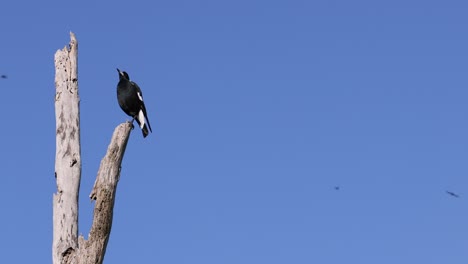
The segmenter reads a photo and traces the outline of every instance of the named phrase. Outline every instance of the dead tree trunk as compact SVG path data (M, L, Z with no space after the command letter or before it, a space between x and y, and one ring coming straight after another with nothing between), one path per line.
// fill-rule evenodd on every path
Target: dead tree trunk
M57 51L55 55L55 67L56 71L55 82L56 87L55 102L56 124L56 149L55 172L57 187L57 192L53 198L53 264L66 263L67 257L78 247L78 198L81 174L79 102L77 75L77 51L78 45L75 36L71 33L71 38L70 45L62 50Z
M78 237L78 202L81 172L79 102L77 68L77 41L73 33L70 33L71 39L69 46L57 51L55 55L55 64L56 74L55 79L56 91L55 100L56 122L56 153L55 174L57 186L57 191L53 198L53 241L52 252L54 264L84 263L89 264L99 264L103 262L105 252L111 229L116 189L120 174L121 164L132 127L131 123L123 123L116 127L106 154L101 163L94 187L89 198L96 201L92 227L87 240L82 236Z

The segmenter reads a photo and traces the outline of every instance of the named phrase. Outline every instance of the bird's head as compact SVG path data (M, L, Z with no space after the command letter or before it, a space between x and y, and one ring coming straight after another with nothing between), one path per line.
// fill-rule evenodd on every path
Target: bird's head
M117 67L117 70L119 74L119 78L121 79L123 78L127 80L130 80L129 75L124 71L120 71Z

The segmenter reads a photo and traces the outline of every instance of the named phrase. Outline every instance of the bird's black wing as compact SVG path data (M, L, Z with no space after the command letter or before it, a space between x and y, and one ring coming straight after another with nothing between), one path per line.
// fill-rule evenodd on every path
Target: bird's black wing
M146 109L143 99L143 95L141 90L139 86L134 82L130 82L133 84L137 91L139 99L141 100L141 106L142 110L147 122L150 132L152 132L152 131Z

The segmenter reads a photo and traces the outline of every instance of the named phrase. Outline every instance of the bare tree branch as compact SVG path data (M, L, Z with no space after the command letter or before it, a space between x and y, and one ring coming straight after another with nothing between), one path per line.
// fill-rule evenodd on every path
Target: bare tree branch
M119 125L115 130L112 139L105 156L102 160L94 186L90 196L91 199L96 201L94 212L93 222L89 236L87 241L80 235L79 242L79 249L76 263L97 264L102 263L105 253L108 240L110 235L113 217L113 210L115 199L117 185L119 180L121 164L132 127L131 123L127 122Z

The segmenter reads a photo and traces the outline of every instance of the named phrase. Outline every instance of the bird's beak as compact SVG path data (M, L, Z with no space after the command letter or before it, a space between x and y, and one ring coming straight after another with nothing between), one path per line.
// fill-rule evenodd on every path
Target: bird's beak
M121 74L123 77L123 74L117 67L117 70L120 76Z

